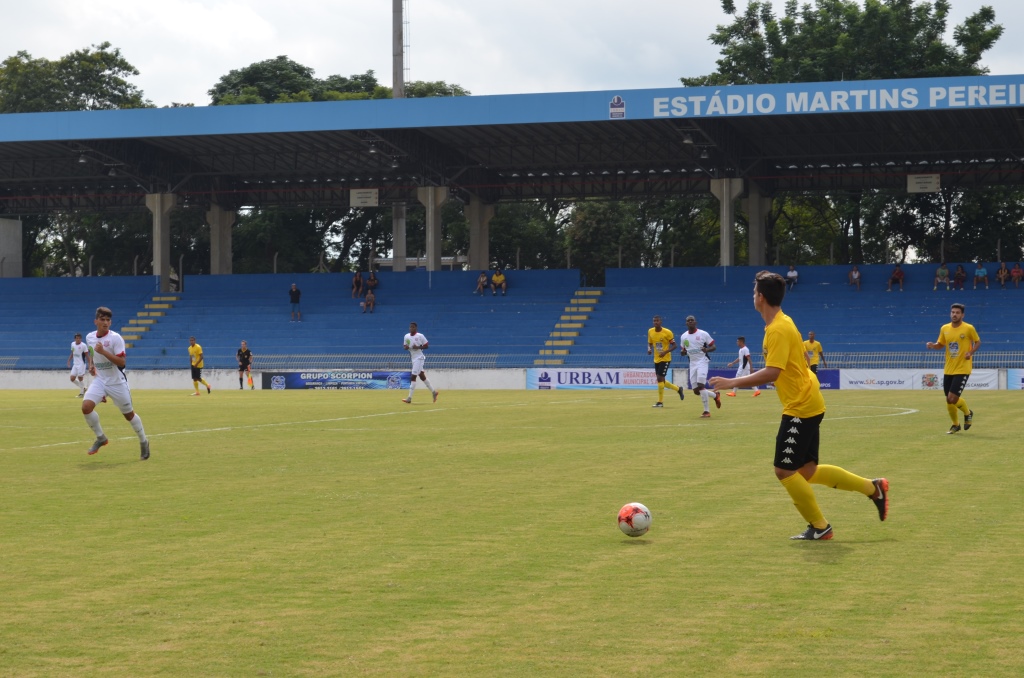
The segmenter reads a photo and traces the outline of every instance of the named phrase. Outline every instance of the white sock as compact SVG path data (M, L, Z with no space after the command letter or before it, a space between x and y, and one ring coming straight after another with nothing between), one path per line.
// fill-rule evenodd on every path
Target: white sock
M136 413L134 417L129 422L139 438L140 442L146 442L147 439L140 416Z
M84 382L84 380L79 380L79 383L80 393L84 394L85 390L86 390Z
M424 383L431 392L432 394L434 391L429 380L430 379L423 379Z
M416 385L416 379L414 376L411 380L410 385L408 397L411 400L413 397L413 393L415 389Z
M709 397L707 389L702 389L700 393L704 409L704 411L709 411Z
M104 435L99 416L94 410L88 414L84 415L86 422L97 436L97 437L101 437Z

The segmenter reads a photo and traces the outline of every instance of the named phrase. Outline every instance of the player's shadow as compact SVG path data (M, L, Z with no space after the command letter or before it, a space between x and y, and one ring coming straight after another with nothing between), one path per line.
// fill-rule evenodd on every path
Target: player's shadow
M131 463L136 463L138 460L133 461L125 460L113 461L103 460L98 463L96 462L83 462L79 464L80 470L87 471L94 471L111 470L125 466Z
M635 547L648 546L654 543L650 540L644 539L631 538L619 541L621 545L627 547Z

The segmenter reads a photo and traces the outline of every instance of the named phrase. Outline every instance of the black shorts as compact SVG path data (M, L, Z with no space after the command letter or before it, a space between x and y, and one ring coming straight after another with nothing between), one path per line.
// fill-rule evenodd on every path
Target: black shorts
M198 368L192 365L191 370L191 377L193 381L200 381L202 378L202 368Z
M795 471L799 469L809 462L818 463L819 453L819 434L820 424L824 417L823 413L809 418L800 418L783 415L776 440L776 447L774 463L774 467Z
M810 371L815 374L817 374L817 371L819 366L818 364L814 364L809 366Z
M248 371L250 368L250 364L248 363L243 363L239 365L238 370L240 372Z
M962 395L970 375L958 374L954 375L944 374L943 387L944 392L947 396L951 393L955 393L958 397Z
M661 381L665 379L668 370L671 364L671 361L655 362L654 367L656 375L659 381Z

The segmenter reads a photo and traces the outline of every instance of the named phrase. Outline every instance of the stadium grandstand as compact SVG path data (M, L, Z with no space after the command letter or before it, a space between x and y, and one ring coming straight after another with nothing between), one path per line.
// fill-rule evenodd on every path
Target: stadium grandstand
M186 276L182 292L160 293L154 276L0 279L0 310L10 321L0 332L0 369L64 370L72 335L92 331L95 307L102 304L115 310L114 328L127 338L132 370L185 369L189 336L195 335L204 348L207 369L235 369L235 351L244 338L256 356L256 370L351 369L408 369L408 357L399 346L411 320L430 338L432 369L520 368L544 365L575 367L649 367L645 336L654 314L662 315L667 326L678 334L685 331L684 317L692 313L720 346L712 365L721 368L734 357L735 337L745 335L757 361L763 328L751 302L753 274L762 267L608 269L605 288L580 288L577 270L510 271L508 296L474 295L476 271L380 273L375 313L363 313L358 299L351 298L348 274L294 274ZM935 264L906 265L905 291L886 292L891 265L862 265L863 282L860 292L847 285L847 266L800 267L800 281L783 305L804 332L814 331L824 347L828 366L843 368L941 368L942 354L924 349L948 318L951 302L966 303L968 321L977 326L984 345L975 362L978 368L1024 367L1024 289L1002 289L993 281L988 289L932 290ZM302 322L291 322L287 291L293 282L302 290Z

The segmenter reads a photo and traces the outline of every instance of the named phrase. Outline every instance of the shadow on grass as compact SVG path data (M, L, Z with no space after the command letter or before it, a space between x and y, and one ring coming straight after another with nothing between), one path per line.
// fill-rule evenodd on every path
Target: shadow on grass
M629 538L627 539L621 540L620 545L630 547L648 546L654 543L651 540L634 538Z
M110 460L104 459L99 460L83 462L79 464L80 470L87 471L92 471L111 470L122 467L129 464L139 463L140 459L124 460Z

